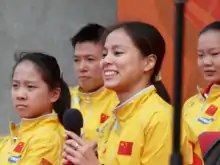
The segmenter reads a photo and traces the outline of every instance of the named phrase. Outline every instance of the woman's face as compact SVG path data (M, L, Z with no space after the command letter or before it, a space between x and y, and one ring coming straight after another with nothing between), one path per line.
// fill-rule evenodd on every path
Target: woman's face
M101 67L103 71L104 84L106 88L113 90L117 92L123 91L127 91L131 88L145 84L147 79L146 76L145 72L149 70L148 62L147 57L143 57L143 56L134 44L128 34L122 29L117 29L112 32L107 36L106 41L104 46L103 59L101 62Z
M15 69L14 72L12 80L12 85L11 92L13 105L16 111L22 119L23 118L32 118L40 116L44 114L51 113L52 111L52 104L55 100L54 99L54 94L53 92L49 90L48 86L43 79L41 74L35 65L31 62L26 60L18 64Z
M220 31L218 31L210 30L201 34L198 40L198 65L204 77L204 79L212 83L220 83Z

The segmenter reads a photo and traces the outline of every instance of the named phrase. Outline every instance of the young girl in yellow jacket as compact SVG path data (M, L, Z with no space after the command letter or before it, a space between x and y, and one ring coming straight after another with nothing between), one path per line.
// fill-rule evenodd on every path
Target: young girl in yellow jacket
M185 104L183 109L184 115L188 123L195 133L199 139L208 132L213 132L220 131L220 83L220 25L220 21L216 21L209 24L200 32L198 40L198 46L197 50L198 58L198 65L202 73L204 78L210 84L203 90L199 90L198 94L195 95L187 100ZM208 142L203 142L206 143Z
M103 126L97 131L100 133L99 152L99 163L89 145L82 141L80 138L69 132L66 133L73 138L66 141L63 157L65 157L64 164L71 162L80 165L96 165L101 164L110 165L169 165L172 147L172 107L165 101L169 101L166 94L165 98L162 92L166 91L161 81L157 77L160 70L165 52L165 42L163 38L156 28L149 24L138 22L126 22L115 26L107 31L104 47L103 58L101 65L103 72L105 87L116 92L121 103L113 110L114 116L106 121ZM184 155L184 165L191 165L195 163L193 156L193 149L189 142L190 141L183 130L182 143L181 147ZM199 165L203 164L202 160L196 154L195 159Z
M11 92L13 105L16 112L21 118L20 124L10 123L10 136L1 141L0 154L0 165L7 165L11 164L20 165L60 165L62 157L61 158L64 139L62 129L62 118L64 111L70 107L70 94L67 85L62 78L61 70L55 58L49 55L37 52L25 53L20 54L13 69L12 78L12 83Z

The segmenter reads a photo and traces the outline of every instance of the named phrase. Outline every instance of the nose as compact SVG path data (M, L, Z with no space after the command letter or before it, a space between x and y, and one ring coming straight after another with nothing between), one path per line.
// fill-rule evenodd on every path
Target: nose
M87 67L86 62L82 60L79 65L79 70L80 72L84 72L87 71Z
M20 88L21 89L17 89L16 93L15 91L16 97L16 99L19 100L26 100L27 98L27 93L24 89Z
M203 62L204 66L208 66L212 65L213 62L211 56L204 56L203 58Z
M101 61L101 67L103 68L105 66L112 64L112 60L113 62L112 57L110 54L107 54Z

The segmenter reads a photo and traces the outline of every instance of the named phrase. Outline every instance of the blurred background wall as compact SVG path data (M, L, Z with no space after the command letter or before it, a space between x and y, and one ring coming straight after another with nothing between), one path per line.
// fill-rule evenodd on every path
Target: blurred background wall
M0 3L0 134L4 134L8 132L8 124L9 120L18 120L18 117L14 113L11 107L10 88L11 73L13 64L13 55L16 50L25 51L43 51L55 56L58 60L64 73L64 77L70 85L75 85L76 81L74 77L72 64L72 48L69 39L71 37L83 26L88 23L93 22L99 23L103 25L108 25L117 22L117 0L1 0Z

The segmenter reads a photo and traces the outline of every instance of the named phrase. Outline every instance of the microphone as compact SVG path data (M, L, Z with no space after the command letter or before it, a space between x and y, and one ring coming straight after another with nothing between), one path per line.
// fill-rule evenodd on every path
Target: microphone
M71 109L68 109L68 110L64 112L63 119L63 124L65 129L74 133L80 137L81 133L81 129L83 126L83 118L81 113L78 109L74 109L75 108Z

